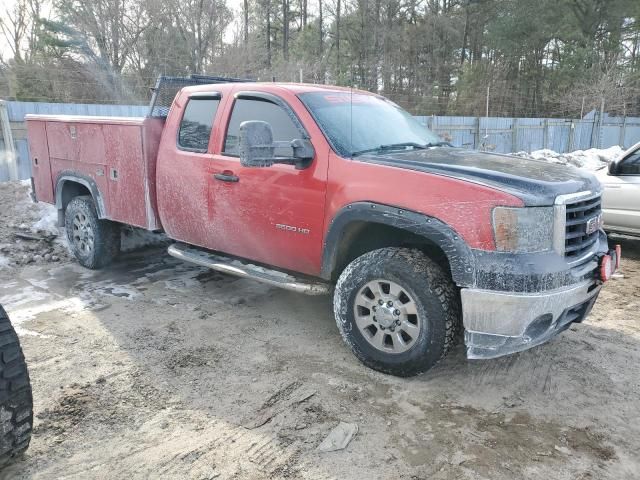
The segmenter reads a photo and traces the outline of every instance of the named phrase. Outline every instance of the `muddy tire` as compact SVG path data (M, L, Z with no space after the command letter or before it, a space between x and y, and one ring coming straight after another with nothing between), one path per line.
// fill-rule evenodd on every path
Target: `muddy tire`
M28 447L31 437L33 417L32 393L26 363L16 334L3 308L0 305L0 468L4 466L23 453Z
M79 196L72 199L67 206L65 214L65 226L70 247L80 264L91 269L98 269L110 264L120 251L120 229L118 224L105 220L99 220L93 199L89 196Z
M444 357L456 340L461 318L459 294L449 275L435 262L418 250L399 248L384 248L369 252L357 258L347 266L338 279L334 295L334 313L338 327L344 339L358 359L373 369L398 376L406 377L425 372Z

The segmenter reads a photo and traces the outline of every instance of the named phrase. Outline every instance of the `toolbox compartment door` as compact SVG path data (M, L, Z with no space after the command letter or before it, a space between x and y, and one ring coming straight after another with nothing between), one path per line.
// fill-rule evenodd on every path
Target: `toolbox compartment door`
M53 184L47 139L47 134L46 123L42 121L30 120L27 124L29 143L30 156L32 165L32 174L34 181L35 195L37 200L50 203L54 203L53 188Z

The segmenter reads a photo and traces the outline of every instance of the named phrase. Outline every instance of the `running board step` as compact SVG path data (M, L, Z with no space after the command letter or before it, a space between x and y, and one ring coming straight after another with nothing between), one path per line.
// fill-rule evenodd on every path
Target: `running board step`
M168 253L175 258L236 276L251 279L288 290L309 295L321 295L328 294L333 286L327 283L300 279L286 273L243 262L239 260L218 255L184 244L175 243L168 248Z

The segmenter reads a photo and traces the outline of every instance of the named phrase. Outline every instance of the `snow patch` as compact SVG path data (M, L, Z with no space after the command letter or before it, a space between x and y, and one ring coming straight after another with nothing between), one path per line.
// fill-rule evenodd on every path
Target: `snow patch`
M579 150L572 152L564 153L560 153L547 149L538 150L530 153L524 152L515 153L516 156L546 161L550 163L575 166L586 170L593 171L597 170L620 158L624 151L621 147L616 145L605 149L597 149Z
M49 204L39 203L40 214L40 218L32 225L31 229L34 231L43 231L49 234L59 236L60 232L57 225L58 215L56 208L52 205Z
M103 295L127 299L128 301L140 296L140 292L131 285L123 285L114 283L112 282L105 281L101 282L90 283L83 285L83 291L79 293L81 299L88 303L94 303L95 301L96 295Z
M65 313L78 313L85 309L86 303L79 298L73 297L62 300L58 300L20 309L12 309L10 313L11 322L19 335L28 335L45 337L49 336L21 327L23 323L34 319L40 314L57 310L63 311Z
M25 193L25 204L34 205L38 212L39 219L31 225L31 230L35 232L39 230L57 236L59 235L59 230L57 226L58 216L58 212L54 205L42 202L34 203L32 201L31 195L32 191L31 187L30 180L22 180L21 184L29 187Z
M1 255L0 256L0 270L9 266L11 262L10 259Z
M26 286L17 292L11 295L2 295L0 298L3 305L7 311L22 307L29 304L51 299L51 295L47 292L33 287L34 286ZM7 288L16 286L17 284L12 282L11 284L6 285Z
M69 246L66 236L62 230L58 226L58 211L54 205L42 202L39 202L34 205L37 210L39 219L31 225L31 231L35 233L44 233L55 236L55 242L62 246L70 253L72 253ZM31 191L31 187L27 192L27 202L32 203L30 195ZM29 186L30 187L30 181L27 181Z

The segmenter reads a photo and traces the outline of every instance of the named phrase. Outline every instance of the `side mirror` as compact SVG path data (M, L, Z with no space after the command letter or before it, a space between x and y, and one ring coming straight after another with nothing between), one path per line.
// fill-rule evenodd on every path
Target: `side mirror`
M608 168L608 173L611 175L615 175L617 172L617 161L613 161L609 163Z
M308 139L294 139L290 144L293 151L293 158L296 169L303 169L309 166L313 159L315 154L315 151L312 142Z
M269 167L276 163L295 165L295 169L303 169L308 167L314 158L315 152L311 140L304 138L289 141L273 141L273 133L269 123L262 121L245 121L240 124L239 131L239 152L241 165L245 167ZM275 148L291 148L293 156L281 157L275 155Z
M239 152L241 165L245 167L268 167L272 166L275 160L272 129L269 123L262 121L245 121L240 124L239 131Z

